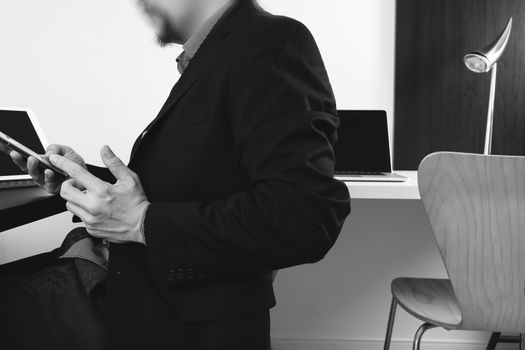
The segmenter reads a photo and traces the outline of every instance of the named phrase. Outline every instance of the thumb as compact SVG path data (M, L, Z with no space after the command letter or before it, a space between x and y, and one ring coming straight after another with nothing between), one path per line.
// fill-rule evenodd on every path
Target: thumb
M53 154L57 154L63 156L65 155L66 151L64 146L56 144L52 144L48 146L46 150L45 156L48 157Z
M114 153L109 146L106 145L101 148L101 157L103 162L110 171L115 177L117 179L123 179L129 177L131 171Z

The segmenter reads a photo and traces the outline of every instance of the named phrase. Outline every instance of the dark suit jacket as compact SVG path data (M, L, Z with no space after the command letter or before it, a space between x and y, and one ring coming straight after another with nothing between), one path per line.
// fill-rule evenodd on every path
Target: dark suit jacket
M268 14L249 1L241 1L211 32L172 91L158 116L148 127L146 136L135 144L129 166L138 174L151 204L147 212L145 227L147 248L137 245L111 245L107 305L108 319L120 324L128 336L170 338L175 324L197 324L267 311L275 304L270 271L301 264L317 262L325 256L334 243L350 210L350 201L347 186L333 178L334 164L333 146L337 138L338 119L334 97L320 53L312 36L305 26L292 19ZM106 171L90 167L96 175L109 179Z

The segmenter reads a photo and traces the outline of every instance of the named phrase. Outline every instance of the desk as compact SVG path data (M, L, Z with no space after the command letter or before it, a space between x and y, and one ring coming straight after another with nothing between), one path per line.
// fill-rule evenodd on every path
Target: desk
M33 222L65 211L65 206L63 200L53 196L35 186L34 188L27 188L0 190L0 232ZM408 177L408 181L400 183L360 182L347 182L352 199L420 199L417 183L417 172L413 171L400 171L399 174Z
M420 200L420 196L418 188L417 171L397 171L395 172L408 178L407 182L346 182L352 199L393 199Z
M49 194L45 191L37 187L29 187L31 188L8 189L0 190L0 232L33 222L62 212L66 210L64 202L60 197L54 196Z

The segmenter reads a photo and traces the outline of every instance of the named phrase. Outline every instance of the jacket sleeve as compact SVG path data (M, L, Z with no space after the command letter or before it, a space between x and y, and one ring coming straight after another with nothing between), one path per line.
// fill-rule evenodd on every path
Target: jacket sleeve
M252 190L236 194L219 201L203 202L151 203L145 218L145 231L149 260L157 273L178 274L179 281L186 279L181 275L189 272L192 279L213 279L251 273L263 272L321 260L334 243L350 210L350 200L347 186L333 178L334 162L333 145L336 141L338 122L334 98L324 65L314 40L306 28L298 22L293 22L278 39L260 43L248 54L239 55L230 75L229 93L231 97L230 123L235 142L235 159L251 180Z

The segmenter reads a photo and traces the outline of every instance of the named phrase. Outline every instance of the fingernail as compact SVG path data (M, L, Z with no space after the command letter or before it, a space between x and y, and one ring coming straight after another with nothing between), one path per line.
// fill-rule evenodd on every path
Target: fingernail
M103 145L103 151L106 156L111 157L113 156L113 152L112 151L109 147L110 146L105 145L104 147Z
M49 156L49 160L54 163L55 162L58 160L58 156L54 154Z

